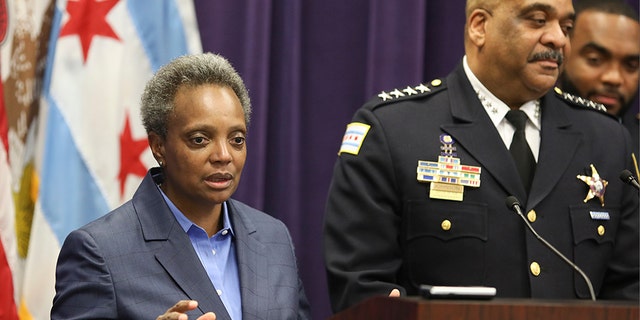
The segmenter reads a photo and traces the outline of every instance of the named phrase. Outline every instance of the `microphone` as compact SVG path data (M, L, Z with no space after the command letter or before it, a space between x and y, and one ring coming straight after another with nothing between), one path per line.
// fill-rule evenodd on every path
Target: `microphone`
M619 178L625 183L630 185L634 187L638 190L640 190L640 185L636 179L630 171L625 169L621 172Z
M577 272L582 276L588 287L592 301L596 301L594 290L592 284L590 280L584 272L575 264L566 257L552 245L539 235L534 229L529 222L525 217L521 209L521 206L518 199L514 196L510 196L506 198L505 203L508 208L515 211L522 219L525 223L528 228L534 235L534 236L569 265Z

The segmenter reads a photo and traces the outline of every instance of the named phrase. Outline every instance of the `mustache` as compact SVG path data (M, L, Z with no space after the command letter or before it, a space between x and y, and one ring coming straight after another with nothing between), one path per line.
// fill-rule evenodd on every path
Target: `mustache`
M529 62L531 62L543 60L547 60L551 59L557 61L557 62L559 66L563 64L564 60L564 56L563 55L560 51L551 50L549 51L539 52L534 54L529 60Z

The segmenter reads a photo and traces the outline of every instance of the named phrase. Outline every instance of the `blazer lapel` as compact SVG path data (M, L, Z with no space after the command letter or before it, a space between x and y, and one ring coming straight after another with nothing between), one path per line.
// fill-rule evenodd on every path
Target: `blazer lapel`
M530 198L527 202L527 210L534 207L544 199L552 190L568 167L571 160L575 155L578 146L582 138L582 134L572 128L572 124L559 102L553 96L552 92L544 96L541 104L542 112L541 146L536 171L532 185Z
M236 249L240 280L243 318L248 319L269 309L269 297L273 293L269 292L268 272L268 265L267 248L260 242L256 238L257 230L254 224L246 216L242 209L233 199L228 200L230 214L236 236Z
M231 320L223 303L217 294L193 248L188 237L181 228L177 227L172 230L168 236L168 240L163 250L156 254L156 258L178 285L190 299L198 301L198 307L202 313L213 311L216 315L216 319L220 319ZM184 240L182 235L187 236Z
M163 248L155 255L157 260L181 289L190 299L198 301L198 307L202 313L215 311L217 319L231 320L228 313L211 282L194 249L187 234L182 229L169 209L151 177L152 173L159 173L152 170L143 181L133 198L133 203L140 222L143 235L146 241L164 241Z
M464 73L462 66L459 66L457 70L447 78L447 82L449 98L454 123L441 125L442 130L450 134L456 142L480 163L482 167L481 180L481 189L483 176L491 175L508 194L515 195L522 201L526 201L526 192L520 180L515 164L491 120L484 110ZM465 158L460 160L464 162Z

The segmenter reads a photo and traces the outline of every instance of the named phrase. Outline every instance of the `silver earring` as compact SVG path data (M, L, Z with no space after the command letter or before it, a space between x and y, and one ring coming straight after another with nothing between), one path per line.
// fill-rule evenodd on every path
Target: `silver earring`
M162 160L161 160L159 161L158 162L161 167L163 167L164 164Z

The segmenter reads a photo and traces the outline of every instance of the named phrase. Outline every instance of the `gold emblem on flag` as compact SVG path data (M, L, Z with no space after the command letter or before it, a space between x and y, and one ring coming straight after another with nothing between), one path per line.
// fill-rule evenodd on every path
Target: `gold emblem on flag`
M475 166L463 165L457 155L454 141L450 135L443 133L440 137L442 151L437 162L419 160L417 168L417 180L420 182L430 183L430 188L429 197L435 199L463 201L464 186L473 187L480 187L480 181L481 167Z

